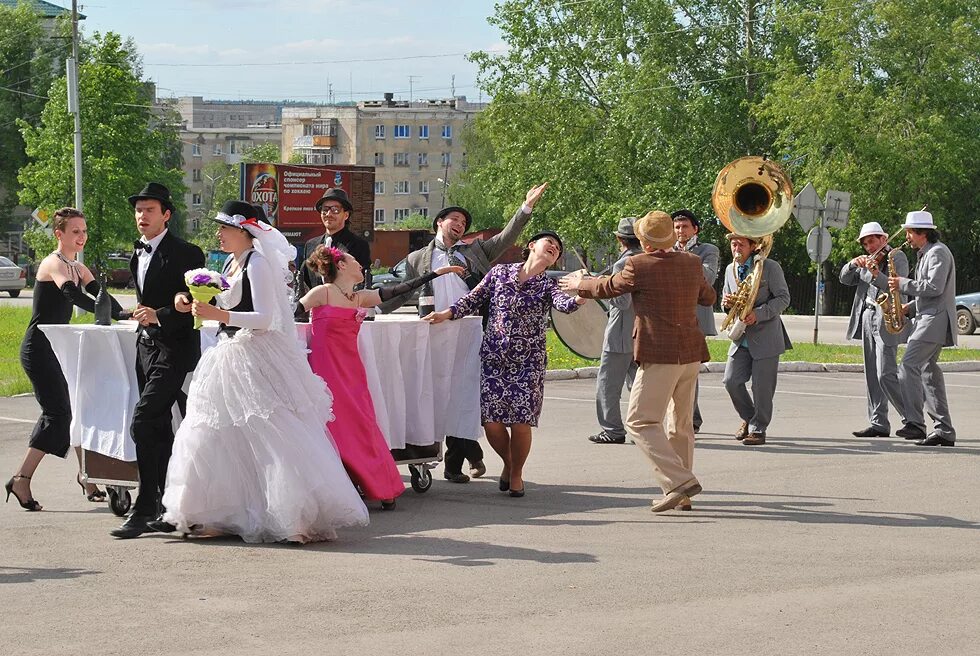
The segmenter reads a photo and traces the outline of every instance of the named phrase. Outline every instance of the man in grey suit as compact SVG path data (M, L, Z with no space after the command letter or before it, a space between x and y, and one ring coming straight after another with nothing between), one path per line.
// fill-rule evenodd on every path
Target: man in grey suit
M631 293L607 299L609 310L596 384L596 409L600 432L587 438L592 442L599 444L624 444L626 439L626 432L622 418L620 403L624 383L630 390L637 370L637 365L633 358L634 313ZM611 274L616 274L624 269L627 259L642 252L640 243L634 232L635 216L620 219L615 235L621 249L619 259L612 265Z
M895 434L914 441L920 446L954 446L956 434L951 422L943 374L938 364L939 354L944 346L955 346L957 342L955 298L955 260L947 246L940 241L940 235L929 212L925 211L908 212L903 227L910 245L918 251L915 278L876 276L879 284L886 281L889 289L896 289L914 298L903 309L911 318L913 327L899 371L899 380L903 396L907 425ZM933 432L926 436L923 403L934 424Z
M461 239L471 226L472 219L468 211L461 207L446 207L435 216L433 223L434 239L425 247L409 254L407 258L405 280L423 276L442 266L455 265L463 266L467 269L465 276L451 275L441 276L432 281L435 311L445 310L480 283L491 267L493 262L515 243L530 219L533 208L547 188L546 183L531 188L526 195L525 201L500 233L486 240L478 239L466 244ZM444 477L455 483L467 483L471 478L461 472L464 459L470 463L470 477L480 477L486 472L482 448L477 440L446 436L446 452L444 458ZM415 291L391 299L379 306L382 312L389 313L400 307L419 292Z
M708 243L701 243L698 238L700 223L695 214L689 209L680 209L671 214L674 229L677 240L674 250L691 252L699 257L702 262L702 270L706 281L709 286L713 287L717 278L720 264L720 251L715 245ZM698 305L697 310L698 323L704 336L712 336L717 335L714 317L713 307ZM696 384L693 416L695 433L699 432L703 422L698 403L699 386Z
M908 326L899 334L893 334L884 328L881 308L875 301L881 293L888 291L887 283L881 284L874 279L879 272L889 276L891 272L888 255L891 248L887 246L888 236L877 221L862 225L858 240L867 254L853 258L842 267L839 277L841 284L857 287L853 301L847 333L848 339L860 339L862 344L870 426L852 433L855 437L889 437L888 402L892 404L904 421L905 414L897 367L897 346L908 339ZM894 259L894 275L908 277L909 267L907 256L899 250L890 256ZM880 261L867 256L880 253Z
M772 417L780 354L793 347L780 317L790 302L790 295L781 266L774 260L767 258L763 261L762 278L752 311L743 319L747 327L742 337L730 345L723 381L736 411L743 421L735 436L745 445L761 445L766 443L766 431ZM725 311L732 307L737 287L753 269L758 243L754 239L729 232L728 237L734 261L726 267L722 306ZM752 380L752 395L746 390L746 382Z

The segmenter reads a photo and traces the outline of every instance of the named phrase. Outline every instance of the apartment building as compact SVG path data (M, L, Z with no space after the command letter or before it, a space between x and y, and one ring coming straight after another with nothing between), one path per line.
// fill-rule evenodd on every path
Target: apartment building
M320 164L353 164L375 167L375 227L391 225L412 214L434 215L445 203L447 185L455 173L466 167L465 152L461 137L466 126L483 108L484 104L468 103L463 96L447 99L416 101L395 101L390 93L382 100L361 102L354 106L329 106L282 109L282 152L284 161L289 161L295 152L302 155L302 162Z

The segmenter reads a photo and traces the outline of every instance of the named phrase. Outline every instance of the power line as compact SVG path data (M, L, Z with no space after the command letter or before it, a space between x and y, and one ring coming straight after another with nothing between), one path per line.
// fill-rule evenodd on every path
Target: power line
M0 86L0 90L2 90L22 95L48 100L48 97L18 90L4 86Z
M396 57L366 58L335 60L272 62L245 62L223 63L144 63L144 66L171 67L242 67L265 66L286 66L364 63L399 61L468 56L470 52L456 53L428 54ZM475 52L493 52L496 50L472 51Z

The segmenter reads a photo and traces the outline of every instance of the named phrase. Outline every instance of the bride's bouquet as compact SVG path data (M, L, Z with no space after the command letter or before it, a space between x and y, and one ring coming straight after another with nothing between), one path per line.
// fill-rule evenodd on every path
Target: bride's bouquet
M192 296L196 300L204 303L208 303L221 292L229 288L229 284L223 275L205 268L200 268L185 272L185 281ZM204 322L199 318L195 316L194 325L195 329L200 329Z

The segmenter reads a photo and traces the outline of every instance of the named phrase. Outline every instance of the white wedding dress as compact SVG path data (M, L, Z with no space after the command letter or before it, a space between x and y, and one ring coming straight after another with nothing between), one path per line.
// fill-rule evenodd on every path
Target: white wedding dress
M238 535L247 542L314 541L334 539L336 528L368 524L368 511L348 476L325 426L332 418L332 397L325 383L311 371L304 351L297 339L288 300L288 290L274 264L259 251L253 251L243 273L230 280L231 288L217 297L219 307L236 308L244 290L250 288L253 311L233 311L228 325L241 327L233 337L221 336L217 345L205 351L194 373L187 402L187 412L175 436L163 499L165 519L183 532L201 530Z

